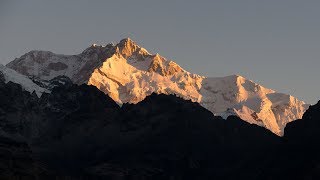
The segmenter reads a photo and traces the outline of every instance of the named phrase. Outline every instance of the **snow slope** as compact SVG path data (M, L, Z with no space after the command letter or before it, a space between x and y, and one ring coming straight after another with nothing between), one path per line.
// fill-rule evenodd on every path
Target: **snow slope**
M43 92L47 92L47 90L43 88L40 87L27 77L15 71L0 64L0 72L4 77L5 83L11 82L10 81L21 85L23 89L31 93L35 92L39 98Z
M200 102L204 107L219 115L226 117L229 115L237 115L248 122L251 123L266 127L266 128L279 135L283 135L284 128L287 123L297 119L300 119L308 107L308 105L292 96L275 92L274 90L268 89L262 86L244 78L244 77L237 75L230 76L219 78L207 78L203 80L200 93L203 97Z
M259 125L265 127L278 135L282 135L284 128L287 123L300 118L308 107L305 103L289 95L278 93L237 75L215 78L209 78L188 72L172 61L166 59L158 54L152 55L145 49L139 46L130 39L123 39L117 45L109 44L106 46L93 45L78 55L57 55L49 52L39 51L33 51L9 63L7 66L23 74L30 76L35 76L41 79L48 80L60 75L65 75L71 78L74 82L79 84L86 83L95 86L119 103L136 103L142 100L147 96L154 92L168 94L175 94L183 98L197 102L215 114L225 117L232 115L238 115L247 122Z
M32 51L13 61L6 65L6 66L19 72L30 77L38 77L43 80L50 80L57 76L64 75L69 77L75 82L80 84L85 82L85 80L91 73L95 68L101 64L103 60L105 60L110 52L110 48L114 48L112 44L109 44L105 46L101 46L93 45L85 50L79 55L65 55L55 54L51 52L45 51Z

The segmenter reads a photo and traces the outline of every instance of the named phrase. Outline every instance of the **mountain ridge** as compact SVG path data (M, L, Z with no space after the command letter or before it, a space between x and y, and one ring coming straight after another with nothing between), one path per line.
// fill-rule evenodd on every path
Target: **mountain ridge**
M84 83L95 86L108 95L119 104L126 103L138 103L152 93L176 94L177 96L197 102L215 114L225 117L229 115L237 115L248 122L265 127L278 135L283 135L284 128L287 123L301 118L304 112L308 107L305 103L289 95L278 93L273 90L264 87L239 75L234 75L218 78L211 78L191 73L185 70L176 63L157 54L152 55L145 49L137 44L129 38L121 40L117 45L109 44L105 46L93 45L88 48L78 55L58 55L50 54L44 57L41 52L35 53L27 54L7 64L7 67L11 68L27 76L35 76L41 79L49 80L57 76L64 75L69 77L74 82L78 84Z

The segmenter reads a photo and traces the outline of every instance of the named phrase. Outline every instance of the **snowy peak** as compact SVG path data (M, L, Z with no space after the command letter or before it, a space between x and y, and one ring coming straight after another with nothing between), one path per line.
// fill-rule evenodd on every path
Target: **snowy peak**
M111 44L107 44L109 45L103 46L92 45L83 51L83 52L77 55L65 55L57 54L47 51L32 51L22 56L7 64L6 66L16 71L29 77L37 77L43 80L50 80L58 76L65 75L72 79L75 83L79 84L86 83L88 78L96 67L102 65L103 61L114 54L114 46Z
M125 58L135 57L136 58L141 61L144 60L144 57L150 55L144 48L142 48L139 46L133 41L129 38L128 38L121 40L116 46L116 52L120 54Z
M45 51L33 51L9 63L7 67L11 68L27 76L36 77L45 80L50 80L59 76L67 76L75 83L80 84L84 83L95 86L118 103L137 103L153 93L161 94L174 94L185 99L200 103L204 107L211 111L212 113L226 117L230 115L236 115L250 123L265 127L278 135L282 135L284 127L287 123L300 118L308 107L305 103L289 95L278 93L271 89L266 88L239 75L235 75L214 78L197 75L186 71L176 63L163 57L157 53L153 55L130 39L127 38L122 40L116 45L110 44L103 46L95 44L89 47L80 54L76 55L60 55Z

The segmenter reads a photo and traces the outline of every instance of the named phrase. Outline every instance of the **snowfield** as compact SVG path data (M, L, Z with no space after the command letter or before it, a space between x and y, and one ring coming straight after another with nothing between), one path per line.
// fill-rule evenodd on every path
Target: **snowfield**
M21 85L23 89L31 93L35 92L39 98L41 96L43 92L49 92L46 89L39 86L32 81L32 80L25 76L15 71L0 64L0 73L2 73L4 77L5 83L11 82L10 81Z

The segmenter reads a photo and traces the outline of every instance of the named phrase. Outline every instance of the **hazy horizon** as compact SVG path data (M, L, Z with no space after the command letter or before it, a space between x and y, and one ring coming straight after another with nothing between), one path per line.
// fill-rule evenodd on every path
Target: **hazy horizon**
M190 72L212 77L239 74L268 88L281 92L290 94L309 103L315 104L320 98L319 72L320 62L320 21L320 2L308 0L304 1L290 0L278 1L274 0L266 1L253 1L245 0L240 2L235 0L225 1L153 1L142 0L134 1L114 1L110 2L81 0L77 1L46 1L42 0L19 1L1 0L0 5L0 21L1 25L0 36L0 63L5 64L32 50L45 50L60 54L79 54L92 43L101 44L116 43L127 36L152 53L158 53L165 57L174 61Z

